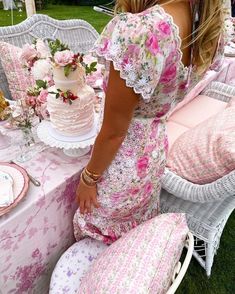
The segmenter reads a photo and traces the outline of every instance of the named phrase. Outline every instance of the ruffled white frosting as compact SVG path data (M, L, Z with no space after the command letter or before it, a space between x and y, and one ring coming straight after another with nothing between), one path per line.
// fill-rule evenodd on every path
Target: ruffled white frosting
M66 136L78 136L83 135L87 133L92 129L94 122L94 98L95 94L93 89L85 84L83 87L79 88L76 94L79 98L73 101L71 105L63 102L62 98L56 99L55 94L49 94L47 101L47 109L50 114L50 118L52 125L56 130L60 134ZM49 92L56 92L56 87L54 86L49 89Z
M53 78L55 85L56 89L60 89L60 90L65 92L69 90L75 95L77 95L78 90L84 86L85 84L85 70L83 66L79 64L76 70L70 72L70 73L67 78L64 73L64 67L54 66L53 69Z

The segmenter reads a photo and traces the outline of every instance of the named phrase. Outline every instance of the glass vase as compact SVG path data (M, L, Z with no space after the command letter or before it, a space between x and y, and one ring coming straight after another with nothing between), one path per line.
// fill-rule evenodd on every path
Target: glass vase
M33 136L32 128L30 127L22 127L20 128L21 132L21 136L19 144L20 150L20 152L16 159L19 162L25 162L31 159L33 154L33 150L32 150L35 143L34 134Z

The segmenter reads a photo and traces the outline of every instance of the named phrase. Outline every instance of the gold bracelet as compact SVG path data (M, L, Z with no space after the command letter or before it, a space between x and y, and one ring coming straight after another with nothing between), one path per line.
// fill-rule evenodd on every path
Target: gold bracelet
M84 184L90 187L93 186L95 186L98 181L99 180L95 180L88 176L87 176L85 172L83 171L81 174L81 179Z
M88 176L95 180L99 179L99 178L102 176L91 172L86 168L85 167L84 171L87 175Z

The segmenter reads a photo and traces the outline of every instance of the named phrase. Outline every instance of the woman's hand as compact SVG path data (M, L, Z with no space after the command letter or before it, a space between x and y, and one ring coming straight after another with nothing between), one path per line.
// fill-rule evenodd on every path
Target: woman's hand
M82 214L91 213L93 209L93 207L98 208L99 208L99 205L97 201L97 187L96 185L92 186L89 186L84 183L81 181L80 181L77 188L76 193L76 199L78 203L80 209L80 213Z

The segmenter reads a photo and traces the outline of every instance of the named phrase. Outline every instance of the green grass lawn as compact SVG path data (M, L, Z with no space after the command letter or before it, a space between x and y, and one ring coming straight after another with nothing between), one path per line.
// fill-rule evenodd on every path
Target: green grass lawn
M103 28L106 24L110 18L103 14L94 11L92 8L93 7L79 6L53 5L48 5L47 9L38 12L38 13L45 14L54 18L62 20L69 19L83 19L87 21L96 28L97 32L101 32ZM11 12L0 9L0 26L11 26ZM13 12L14 20L14 24L17 24L23 21L26 17L26 12L21 12L15 11Z
M187 274L176 294L231 294L235 293L235 229L235 213L233 213L228 222L224 231L218 253L215 259L210 279L208 279L204 271L194 258L192 261ZM48 5L47 9L39 12L45 14L57 19L75 19L73 18L83 19L87 21L95 27L98 32L101 32L103 28L110 18L102 14L96 12L90 7ZM11 25L11 16L9 11L0 10L0 26L6 26ZM24 20L26 17L25 13L21 13L22 15L16 10L14 13L14 25Z

